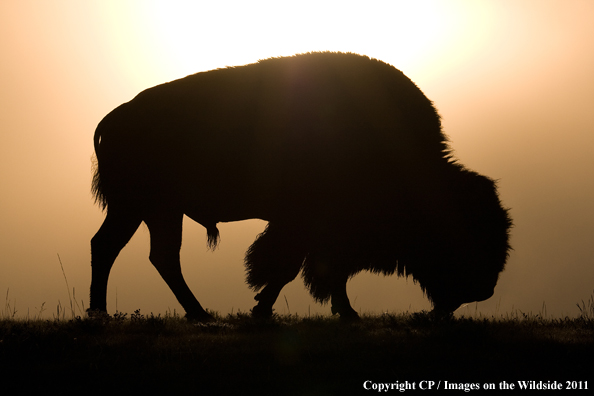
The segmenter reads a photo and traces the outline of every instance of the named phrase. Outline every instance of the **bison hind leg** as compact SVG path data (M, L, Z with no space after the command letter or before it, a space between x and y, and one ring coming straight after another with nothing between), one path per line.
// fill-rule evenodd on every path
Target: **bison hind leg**
M183 213L160 211L156 210L146 215L144 220L148 227L150 234L150 254L149 259L173 293L186 312L186 316L189 320L206 322L214 319L210 314L206 312L190 290L185 281L181 272L180 253L182 238L182 225Z
M100 317L106 314L106 297L109 274L115 260L119 253L132 237L142 222L141 218L136 214L132 208L121 208L113 204L108 207L107 215L102 225L91 241L91 254L92 276L90 292L90 307L88 311L89 316L93 316Z

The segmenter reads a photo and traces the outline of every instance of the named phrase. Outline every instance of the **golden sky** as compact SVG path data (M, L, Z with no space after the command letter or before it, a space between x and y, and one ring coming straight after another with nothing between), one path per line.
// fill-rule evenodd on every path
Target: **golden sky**
M70 308L68 292L57 254L61 258L70 290L74 289L78 305L87 307L90 278L90 240L105 217L90 195L92 140L95 127L104 115L145 88L199 71L254 62L263 58L317 50L350 51L378 58L402 70L435 102L460 163L499 181L501 197L514 219L512 255L491 300L458 309L459 313L533 312L556 316L579 314L576 304L588 299L594 291L594 4L590 0L402 1L161 1L44 1L4 0L0 3L0 276L1 313L17 310L17 316L54 317L58 305ZM183 275L203 306L224 313L250 310L254 295L244 283L243 253L265 225L261 220L220 225L222 244L214 253L206 250L204 228L186 219L182 252ZM182 309L148 260L148 231L142 226L117 260L109 282L108 311L159 313ZM430 308L417 285L410 280L362 274L350 281L348 289L353 308L361 312L398 312ZM329 313L329 307L314 303L298 279L284 289L275 307L279 313Z

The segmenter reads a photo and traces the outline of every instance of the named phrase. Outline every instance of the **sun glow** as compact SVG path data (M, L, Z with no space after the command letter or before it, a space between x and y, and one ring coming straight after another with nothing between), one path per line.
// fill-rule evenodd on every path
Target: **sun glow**
M245 64L273 56L284 56L303 52L328 50L360 53L387 61L406 72L430 73L457 65L468 57L473 49L477 49L489 31L489 7L466 2L445 2L432 1L386 1L366 3L344 1L312 2L240 2L208 3L184 1L114 3L103 14L110 22L114 56L125 70L136 79L156 80L157 76L172 79L200 71L220 67ZM470 24L474 35L461 40L461 32L467 32ZM468 19L471 12L476 16L477 10L483 18Z

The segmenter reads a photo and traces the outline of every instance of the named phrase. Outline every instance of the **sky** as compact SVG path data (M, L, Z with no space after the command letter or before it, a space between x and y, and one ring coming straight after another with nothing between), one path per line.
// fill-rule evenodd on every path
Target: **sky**
M0 8L0 316L52 318L80 314L87 307L90 281L90 240L101 224L105 215L94 203L90 190L93 131L102 117L146 88L201 71L250 63L269 57L324 50L354 52L382 60L405 72L436 105L457 158L467 167L498 180L501 199L515 221L510 242L514 249L491 299L459 308L456 315L501 315L538 314L550 317L579 316L578 305L594 296L594 56L594 2L586 0L408 1L150 1L2 0ZM221 244L215 252L207 250L205 228L185 218L181 266L187 282L202 305L221 314L249 312L255 293L246 286L242 255L266 224L260 220L220 224ZM184 311L148 260L149 234L143 225L115 262L108 289L108 311L163 314ZM417 284L408 279L360 273L347 284L351 303L359 313L400 313L431 309ZM330 307L315 303L298 278L283 289L275 307L278 313L330 314Z

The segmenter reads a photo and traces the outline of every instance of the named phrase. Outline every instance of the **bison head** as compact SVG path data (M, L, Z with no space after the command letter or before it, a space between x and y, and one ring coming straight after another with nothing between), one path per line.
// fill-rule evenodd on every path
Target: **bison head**
M416 229L410 245L414 247L414 255L404 254L406 269L419 283L433 304L436 311L445 312L452 312L463 303L486 300L492 296L500 273L504 268L510 250L509 233L512 223L507 210L501 206L494 180L468 170L457 164L452 164L446 172L442 173L434 197L426 197L423 206L427 208L425 213L417 212L423 220Z

